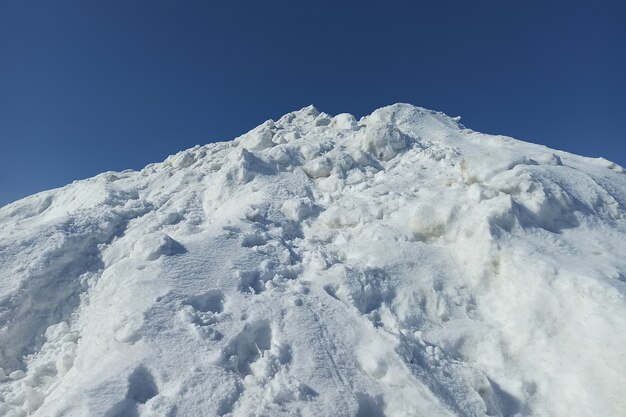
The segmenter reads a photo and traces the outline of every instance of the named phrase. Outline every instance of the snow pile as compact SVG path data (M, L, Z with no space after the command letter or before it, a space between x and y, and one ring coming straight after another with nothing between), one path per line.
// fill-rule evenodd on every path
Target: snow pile
M137 172L108 173L24 199L0 209L0 415L13 416L386 416L626 416L626 177L622 168L602 159L589 159L508 138L475 133L441 113L401 104L382 108L358 121L349 114L331 116L309 107L265 123L233 141L194 147Z

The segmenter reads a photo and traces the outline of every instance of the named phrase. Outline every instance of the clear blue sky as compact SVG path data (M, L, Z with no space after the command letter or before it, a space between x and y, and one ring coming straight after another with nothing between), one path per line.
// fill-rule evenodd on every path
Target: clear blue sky
M589 156L602 156L626 166L626 1L606 1L354 1L134 1L0 0L0 206L40 190L58 186L108 170L137 169L193 145L232 138L268 119L311 104L328 113L348 112L361 116L389 103L405 102L461 116L465 125L477 131L502 134Z

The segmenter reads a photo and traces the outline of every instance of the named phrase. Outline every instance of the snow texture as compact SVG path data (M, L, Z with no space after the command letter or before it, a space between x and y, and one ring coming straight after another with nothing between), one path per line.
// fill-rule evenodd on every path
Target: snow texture
M17 201L0 209L0 416L78 417L201 416L354 416L358 417L445 416L626 416L626 175L622 168L606 160L586 158L505 137L481 134L462 127L457 119L404 103L380 109L358 121L348 113L332 116L309 107L265 123L233 141L197 146L138 171L110 172Z

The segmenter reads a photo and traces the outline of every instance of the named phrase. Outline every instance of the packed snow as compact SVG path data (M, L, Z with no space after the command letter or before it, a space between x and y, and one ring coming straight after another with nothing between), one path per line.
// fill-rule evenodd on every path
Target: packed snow
M78 417L217 416L387 417L416 416L626 416L626 176L623 168L606 160L586 158L505 137L476 133L443 114L402 103L377 110L359 120L348 114L332 116L309 107L266 122L232 141L197 146L138 171L110 172L17 201L0 209L0 416Z

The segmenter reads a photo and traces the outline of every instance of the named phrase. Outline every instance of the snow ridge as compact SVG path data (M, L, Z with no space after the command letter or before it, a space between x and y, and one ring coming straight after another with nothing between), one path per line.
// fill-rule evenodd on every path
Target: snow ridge
M139 171L109 172L0 207L0 416L385 416L626 416L626 319L626 177L624 169L604 159L586 158L501 136L484 135L464 128L457 118L406 104L395 104L357 120L350 114L328 115L310 106L268 122L231 141L193 147Z

